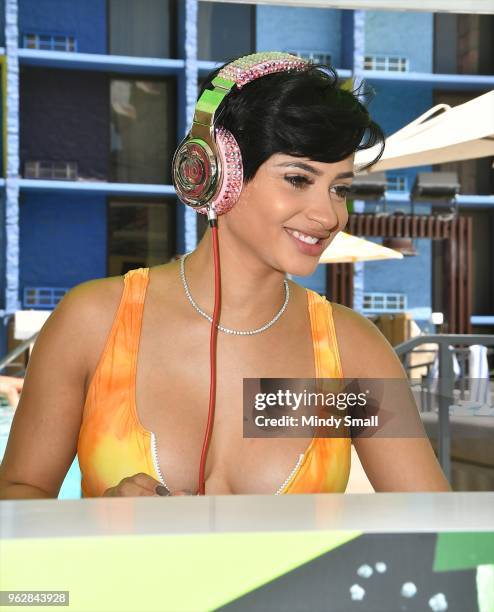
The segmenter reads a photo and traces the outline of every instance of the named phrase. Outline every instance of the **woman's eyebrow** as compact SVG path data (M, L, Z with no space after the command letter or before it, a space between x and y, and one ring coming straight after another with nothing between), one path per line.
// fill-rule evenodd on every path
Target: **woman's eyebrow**
M284 162L276 165L279 167L297 167L301 169L305 170L315 175L320 176L324 173L323 172L308 164L303 162L296 162L298 161L293 162L289 161L290 162Z
M279 167L297 167L301 169L305 170L317 176L322 176L323 172L308 164L303 162L284 162L276 165ZM336 175L335 179L346 178L351 178L355 176L353 172L349 171L351 172L346 172Z

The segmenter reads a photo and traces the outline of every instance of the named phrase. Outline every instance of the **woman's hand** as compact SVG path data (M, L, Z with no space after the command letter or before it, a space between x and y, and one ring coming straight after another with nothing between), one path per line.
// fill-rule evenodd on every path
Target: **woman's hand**
M103 497L120 497L155 496L166 495L168 490L161 483L145 473L137 473L135 475L123 478L116 486L108 488L103 494ZM160 493L157 492L156 488L161 486Z
M132 476L123 478L118 485L109 488L103 493L103 497L114 497L161 496L176 496L193 495L189 490L182 490L172 493L158 481L147 474L143 473L139 473Z

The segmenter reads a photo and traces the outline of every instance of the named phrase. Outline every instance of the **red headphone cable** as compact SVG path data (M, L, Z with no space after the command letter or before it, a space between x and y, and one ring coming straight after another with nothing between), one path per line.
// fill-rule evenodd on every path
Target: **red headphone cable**
M208 418L206 430L201 456L199 475L199 482L198 495L205 495L205 486L204 477L205 467L213 425L214 419L216 388L216 342L218 330L217 325L219 321L220 309L221 290L219 256L218 229L216 213L213 209L208 208L208 218L212 233L214 261L214 278L215 286L213 319L211 324L210 345L210 394Z

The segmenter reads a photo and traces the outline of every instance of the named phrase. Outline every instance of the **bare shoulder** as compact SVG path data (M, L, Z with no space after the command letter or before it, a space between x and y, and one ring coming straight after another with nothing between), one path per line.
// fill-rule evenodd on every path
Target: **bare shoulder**
M101 306L105 310L113 307L118 304L122 295L124 284L123 276L114 276L110 277L95 279L83 282L75 286L67 292L57 308L67 310L75 308L79 310L83 309L87 317L97 312L101 313Z
M370 378L379 377L386 378L405 377L406 375L401 363L392 346L386 338L371 320L359 313L346 306L332 302L333 318L342 368L345 377Z
M105 328L108 321L115 315L123 294L124 282L123 276L116 276L112 277L91 280L81 283L69 290L57 307L59 311L59 316L68 316L81 319L86 323L91 323L89 331L94 328Z
M82 358L86 382L90 380L111 328L122 298L124 285L123 276L112 276L114 277L103 278L86 281L77 285L69 290L50 317L57 321L59 326L65 328L70 326L76 333L73 338L72 349L76 349L76 353Z

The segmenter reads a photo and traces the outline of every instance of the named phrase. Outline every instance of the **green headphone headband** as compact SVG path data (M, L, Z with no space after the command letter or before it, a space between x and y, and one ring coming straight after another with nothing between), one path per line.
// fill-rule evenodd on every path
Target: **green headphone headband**
M280 52L261 52L241 57L223 67L218 74L212 81L213 90L205 90L197 102L194 118L194 122L203 125L212 125L214 114L223 100L236 85L239 90L248 83L260 77L277 72L302 69L308 65L307 61L291 54Z

